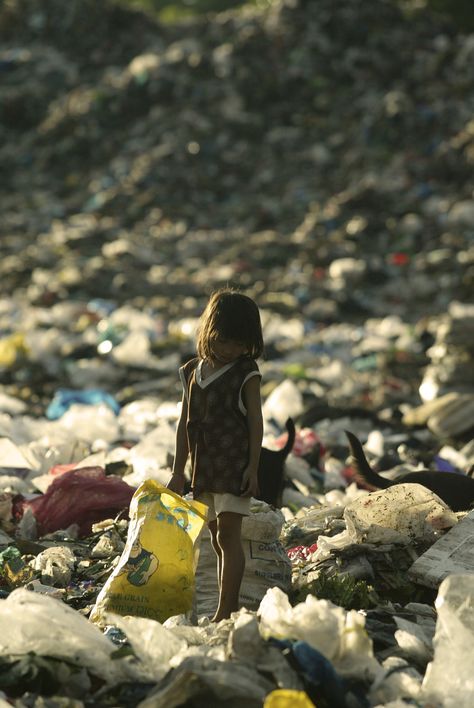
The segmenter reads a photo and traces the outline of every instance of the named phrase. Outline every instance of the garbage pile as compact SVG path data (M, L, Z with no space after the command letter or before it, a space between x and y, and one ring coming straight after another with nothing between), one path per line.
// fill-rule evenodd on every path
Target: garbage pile
M13 0L0 14L2 89L0 121L2 292L22 294L35 305L98 296L120 302L132 300L177 315L185 305L192 311L206 286L236 280L285 314L296 310L314 324L389 313L417 319L413 303L426 315L445 310L453 298L464 302L472 285L472 260L469 249L474 219L472 196L472 104L474 91L472 38L423 10L408 17L395 2L357 0L271 3L265 12L222 14L174 26L159 26L149 18L105 2L98 8L92 0L77 0L65 14L55 0Z
M392 1L283 1L242 13L224 13L171 26L109 2L40 0L13 0L0 8L0 205L0 620L0 702L17 706L150 706L213 705L360 707L413 705L470 708L474 691L468 659L473 636L472 512L452 509L424 485L401 484L370 491L358 479L349 456L346 429L360 438L370 465L388 480L419 469L470 476L474 469L473 304L472 293L474 45L470 37L422 8L411 14ZM208 622L216 599L214 561L208 537L202 531L179 550L184 559L200 555L181 578L181 590L167 593L166 612L142 588L167 570L162 548L143 543L138 508L143 492L161 508L153 518L181 531L191 500L173 505L162 490L170 475L181 392L176 369L193 352L196 322L211 288L233 282L255 297L261 309L266 350L261 366L265 447L282 448L288 415L296 422L296 441L287 462L281 510L255 500L243 532L246 567L239 614L216 625Z

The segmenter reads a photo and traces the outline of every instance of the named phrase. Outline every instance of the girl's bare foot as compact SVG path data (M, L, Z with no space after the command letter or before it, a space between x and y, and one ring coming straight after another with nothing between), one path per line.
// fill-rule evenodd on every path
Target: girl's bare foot
M230 617L231 613L227 614L223 613L219 613L219 614L216 613L210 620L210 622L217 623L221 621L222 620L231 618Z

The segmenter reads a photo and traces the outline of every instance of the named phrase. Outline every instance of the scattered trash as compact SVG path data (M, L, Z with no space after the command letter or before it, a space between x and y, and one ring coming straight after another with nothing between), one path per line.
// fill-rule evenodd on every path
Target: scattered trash
M305 602L292 607L284 593L277 588L268 590L260 605L258 612L261 630L264 637L286 638L299 639L306 642L322 653L330 661L341 675L359 677L374 677L379 668L373 655L371 642L364 628L364 620L362 615L354 611L347 612L325 600L318 600L311 595L307 596Z
M472 477L474 471L472 249L473 207L472 38L419 2L413 12L395 2L258 2L251 12L225 12L169 26L122 4L77 0L65 9L59 0L11 0L0 8L0 155L1 159L0 288L0 703L164 707L183 705L389 707L434 703L445 708L471 706L472 586L471 509L453 509L424 487L405 483L368 493L351 461L344 431L350 430L363 442L370 466L386 481L416 472ZM181 392L176 370L193 352L197 318L212 288L234 283L259 302L266 350L261 365L265 447L280 451L286 442L285 420L293 416L297 432L275 508L253 499L251 516L243 522L246 569L239 612L217 624L207 620L216 599L216 564L202 515L191 502L162 491L170 475ZM151 605L161 604L164 545L173 557L165 608L148 610L140 600L146 587ZM190 535L183 529L185 518L197 521ZM194 574L194 551L201 554Z
M46 549L37 555L32 563L34 570L40 571L41 575L40 579L43 584L55 586L66 587L70 583L76 560L74 553L66 546L54 546Z

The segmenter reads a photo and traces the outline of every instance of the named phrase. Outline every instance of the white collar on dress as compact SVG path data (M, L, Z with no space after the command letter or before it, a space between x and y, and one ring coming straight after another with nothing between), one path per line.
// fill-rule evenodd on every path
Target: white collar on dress
M202 377L202 368L203 360L200 360L196 370L196 381L198 385L202 388L204 388L225 373L234 366L238 359L236 359L217 370L204 379Z

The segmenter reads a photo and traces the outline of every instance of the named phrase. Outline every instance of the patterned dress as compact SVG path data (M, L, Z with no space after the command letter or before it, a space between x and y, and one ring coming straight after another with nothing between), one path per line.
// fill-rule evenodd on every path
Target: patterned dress
M202 379L202 360L195 358L186 363L179 371L188 405L187 432L192 468L192 489L196 498L204 492L229 493L240 496L243 473L248 463L249 449L249 439L245 407L242 396L243 385L253 376L261 376L256 362L248 357L241 357Z

